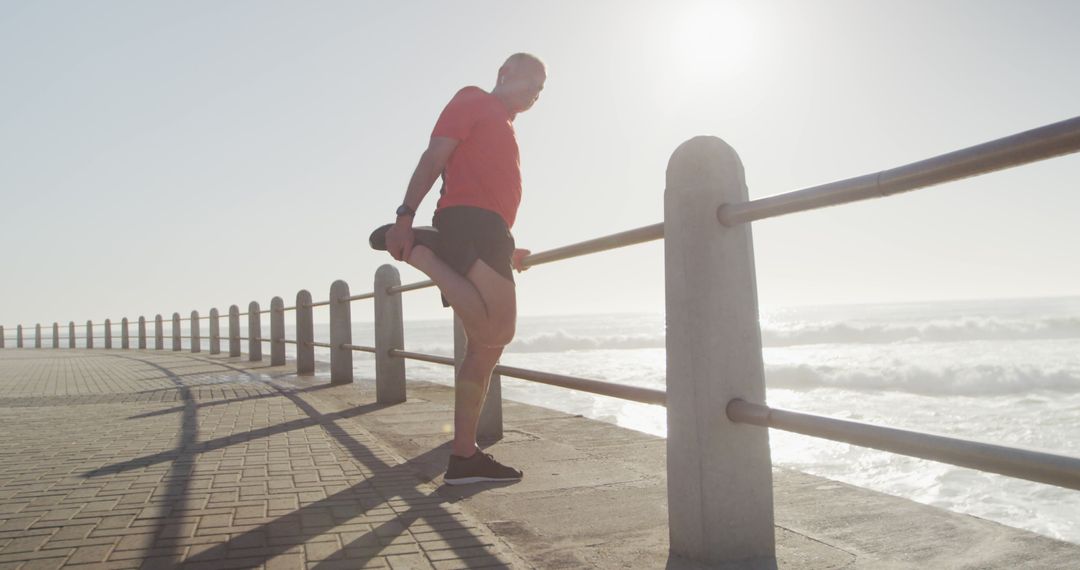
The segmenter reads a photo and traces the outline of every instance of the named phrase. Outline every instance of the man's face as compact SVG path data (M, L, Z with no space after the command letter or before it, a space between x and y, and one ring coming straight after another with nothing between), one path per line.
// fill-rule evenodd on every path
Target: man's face
M529 65L508 76L506 81L502 88L508 95L513 107L512 111L518 113L528 110L537 100L546 80L546 74L543 68L537 65Z

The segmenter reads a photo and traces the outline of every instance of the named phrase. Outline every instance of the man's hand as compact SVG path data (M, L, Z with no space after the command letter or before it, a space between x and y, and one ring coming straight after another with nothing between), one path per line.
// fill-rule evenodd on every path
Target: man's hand
M407 261L411 255L411 251L414 243L414 236L411 224L411 218L400 219L386 232L386 242L387 250L394 259L400 261Z
M512 267L519 272L525 271L528 267L523 265L524 261L524 258L531 254L531 251L527 249L515 249L511 257Z

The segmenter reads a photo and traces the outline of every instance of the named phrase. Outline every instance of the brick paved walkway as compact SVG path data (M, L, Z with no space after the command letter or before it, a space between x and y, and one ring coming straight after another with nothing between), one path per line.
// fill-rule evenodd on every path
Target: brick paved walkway
M288 367L270 367L233 358L166 351L35 349L0 349L0 570L68 567L89 568L369 568L471 568L519 565L491 534L442 497L352 419L377 408L376 404L343 407L341 394L363 395L356 386L329 387L324 379L297 379Z

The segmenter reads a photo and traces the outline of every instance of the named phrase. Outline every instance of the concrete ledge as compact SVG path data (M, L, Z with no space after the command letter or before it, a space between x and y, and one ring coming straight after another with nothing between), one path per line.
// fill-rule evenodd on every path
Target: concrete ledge
M526 477L520 484L459 487L440 486L438 494L461 505L502 539L508 547L536 568L695 568L681 560L668 560L665 448L663 439L597 421L529 405L506 402L506 437L487 449L500 460L525 470ZM796 569L873 568L949 569L960 568L1077 568L1080 546L966 515L962 515L788 469L774 468L774 483L777 554L780 567ZM377 408L355 420L406 460L417 477L440 485L447 458L453 394L449 387L423 382L409 382L407 403ZM342 407L366 404L373 399L371 383L357 383L352 394L338 400Z

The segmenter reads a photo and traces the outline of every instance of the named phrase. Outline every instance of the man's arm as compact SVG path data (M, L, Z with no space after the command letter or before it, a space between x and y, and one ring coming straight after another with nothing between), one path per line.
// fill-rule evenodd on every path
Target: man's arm
M409 183L403 203L416 211L436 180L440 176L459 141L445 137L432 137L427 148L422 155ZM397 217L395 225L386 235L387 250L396 260L408 260L413 244L412 224L414 219L410 216Z

